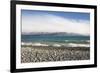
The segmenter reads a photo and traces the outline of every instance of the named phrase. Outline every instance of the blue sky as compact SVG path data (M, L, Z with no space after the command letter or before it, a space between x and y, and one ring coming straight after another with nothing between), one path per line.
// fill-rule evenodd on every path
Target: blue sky
M90 31L90 24L89 26L90 22L90 14L88 13L72 12L62 12L58 11L60 12L56 11L58 12L54 11L42 11L36 10L38 11L34 10L21 10L22 26L22 32L28 32L26 33L33 32L61 32L76 33L85 35L89 35Z
M22 16L28 16L28 17L36 15L49 14L55 15L58 16L65 18L67 18L77 20L88 20L89 22L90 18L90 14L89 13L85 13L75 12L62 12L58 11L60 12L52 11L46 11L32 10L22 10Z

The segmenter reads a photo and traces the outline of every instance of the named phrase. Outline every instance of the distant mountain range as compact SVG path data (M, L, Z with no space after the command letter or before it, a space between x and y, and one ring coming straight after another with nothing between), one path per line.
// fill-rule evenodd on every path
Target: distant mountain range
M22 35L45 35L45 36L48 35L49 36L49 35L52 35L52 36L86 36L86 35L82 35L82 34L77 34L77 33L67 33L67 32L30 32L30 33L23 32ZM87 36L89 36L87 35Z

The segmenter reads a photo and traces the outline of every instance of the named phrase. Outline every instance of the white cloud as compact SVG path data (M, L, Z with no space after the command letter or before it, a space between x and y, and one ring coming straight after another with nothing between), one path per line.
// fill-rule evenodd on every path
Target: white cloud
M76 33L85 35L89 35L90 32L90 28L89 21L83 20L77 20L77 21L73 19L70 19L66 18L68 19L61 17L57 16L48 14L43 15L45 14L41 15L35 15L30 17L26 16L22 17L22 32L28 32L26 33L31 32L61 32Z

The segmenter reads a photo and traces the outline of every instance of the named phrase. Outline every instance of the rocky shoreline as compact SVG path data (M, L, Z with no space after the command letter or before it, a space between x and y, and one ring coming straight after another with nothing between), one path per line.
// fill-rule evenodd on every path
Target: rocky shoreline
M89 60L90 58L90 47L57 47L43 46L22 46L21 51L21 63L25 63L38 62L43 62L58 61L66 61L81 60Z

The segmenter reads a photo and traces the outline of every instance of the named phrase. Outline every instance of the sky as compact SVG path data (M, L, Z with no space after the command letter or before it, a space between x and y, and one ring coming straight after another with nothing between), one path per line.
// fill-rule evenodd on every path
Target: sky
M54 11L47 11L31 10L21 10L21 17L22 29L22 33L38 32L60 32L75 33L85 35L89 35L90 33L90 15L89 13L71 12L64 12L56 11L58 12Z

